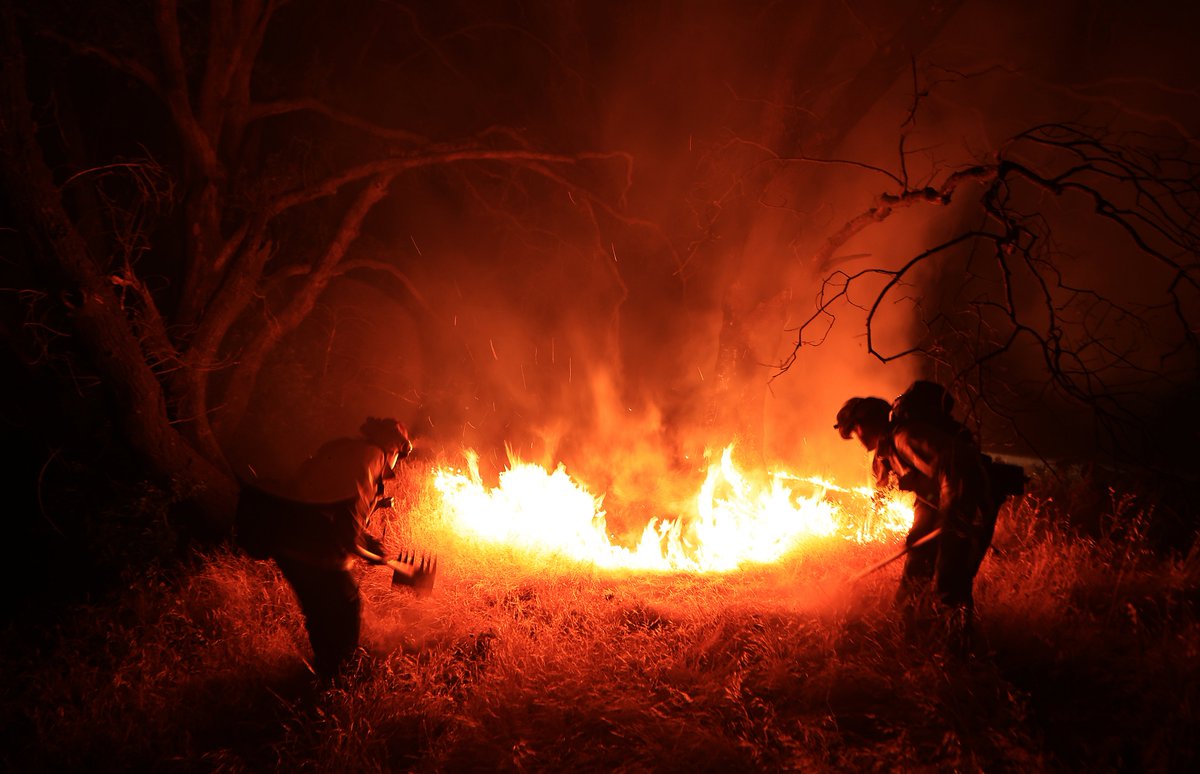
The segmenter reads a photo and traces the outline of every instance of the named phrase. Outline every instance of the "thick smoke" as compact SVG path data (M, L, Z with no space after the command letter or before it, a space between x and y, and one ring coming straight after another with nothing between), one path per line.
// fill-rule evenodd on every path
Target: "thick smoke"
M510 452L532 461L566 462L615 499L672 501L673 477L685 479L703 466L703 453L735 441L755 463L862 477L862 453L831 430L836 409L851 395L894 396L929 368L909 359L884 364L867 352L862 308L844 305L816 345L802 347L788 372L780 372L831 271L896 265L979 215L968 204L907 210L839 246L824 267L814 261L833 234L903 178L912 186L933 184L950 169L986 158L1013 132L1039 122L1090 119L1157 130L1179 125L1179 106L1194 119L1198 103L1165 51L1148 37L1151 12L1116 5L963 2L929 16L924 5L720 3L529 5L518 19L493 17L466 3L424 20L441 49L413 52L416 84L388 68L369 87L413 96L427 126L452 132L503 125L554 151L617 150L630 160L597 161L563 173L575 186L495 167L401 179L388 206L372 217L370 240L403 271L409 285L371 272L349 275L292 343L292 367L310 379L300 397L283 362L262 385L274 406L313 401L326 407L320 430L349 427L365 412L399 415L436 449L479 448L494 471ZM905 349L924 335L917 318L932 303L915 284L877 320L875 345L886 353ZM919 278L935 289L948 280L932 271ZM366 299L372 312L353 312Z

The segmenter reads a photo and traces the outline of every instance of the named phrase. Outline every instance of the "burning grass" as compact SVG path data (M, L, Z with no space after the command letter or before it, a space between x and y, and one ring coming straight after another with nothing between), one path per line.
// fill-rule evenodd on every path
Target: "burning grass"
M894 491L876 501L870 488L848 489L814 477L803 478L781 471L758 475L747 474L734 462L732 444L709 466L695 493L663 506L671 513L652 516L633 546L623 546L609 533L603 499L589 491L585 485L574 481L561 463L552 471L511 457L494 487L484 483L474 451L466 453L466 471L440 466L433 477L447 534L462 535L540 555L549 553L608 569L719 571L736 570L750 563L770 563L810 545L815 539L836 536L860 541L889 540L906 532L913 519L912 495ZM831 491L843 496L840 503L829 497Z
M1128 500L1108 499L1109 523L1127 526L1084 538L1070 530L1056 499L1034 494L1003 515L996 546L977 584L984 652L970 663L946 662L920 641L907 641L890 611L896 564L851 586L846 576L896 551L896 542L814 538L770 564L745 563L737 572L615 570L467 536L447 538L430 468L414 469L398 499L413 511L387 519L386 544L436 544L443 561L435 596L424 601L390 587L387 570L361 567L367 661L342 689L319 691L299 658L308 654L302 624L288 589L272 565L220 550L184 568L165 568L130 578L128 589L103 602L74 607L34 641L16 627L7 632L4 717L10 740L2 759L10 770L105 768L249 771L268 769L349 770L959 770L1187 770L1195 763L1200 633L1196 616L1200 555L1164 556L1150 550Z

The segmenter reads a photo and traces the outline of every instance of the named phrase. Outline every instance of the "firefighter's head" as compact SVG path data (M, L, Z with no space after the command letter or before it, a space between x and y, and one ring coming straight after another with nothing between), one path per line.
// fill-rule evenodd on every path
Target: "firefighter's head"
M874 450L880 439L887 431L891 406L887 401L877 397L853 397L846 401L838 413L835 427L842 438L847 440L856 436L868 450Z
M914 419L922 419L926 421L933 419L950 419L955 405L954 399L943 385L927 380L917 380L902 394L893 401L891 419L894 425Z
M412 452L412 444L404 425L392 418L379 418L369 417L360 428L362 435L369 441L383 450L389 469L393 469L400 460L405 458Z

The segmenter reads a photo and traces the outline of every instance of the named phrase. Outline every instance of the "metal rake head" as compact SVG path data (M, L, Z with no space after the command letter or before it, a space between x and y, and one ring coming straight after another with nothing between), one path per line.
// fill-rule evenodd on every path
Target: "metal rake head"
M426 554L418 554L412 551L402 551L397 558L397 562L411 566L413 570L410 576L397 570L393 571L392 586L406 586L412 588L418 596L429 596L432 592L437 571L437 557Z

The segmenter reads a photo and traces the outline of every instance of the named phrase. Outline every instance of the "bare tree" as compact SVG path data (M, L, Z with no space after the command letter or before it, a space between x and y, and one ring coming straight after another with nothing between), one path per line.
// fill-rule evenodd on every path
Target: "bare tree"
M157 0L147 6L91 15L50 4L21 16L8 4L4 5L0 111L4 118L0 173L36 267L38 282L21 297L61 301L51 311L31 305L15 346L35 362L50 350L34 342L47 330L32 323L38 315L61 316L67 354L93 371L104 385L126 438L156 471L202 499L211 526L224 523L235 488L218 434L238 425L267 353L308 316L333 278L365 266L407 280L399 266L355 252L366 220L418 170L445 170L449 179L522 174L571 189L589 208L583 217L595 225L595 210L616 211L591 193L601 180L618 193L629 177L629 158L620 154L538 148L509 127L481 127L447 141L394 122L395 112L371 111L318 55L306 63L270 34L278 26L282 37L321 23L321 17L296 20L280 0L213 0L209 4ZM127 81L146 122L161 126L162 136L150 140L170 162L159 163L151 152L96 161L65 135L87 133L65 117L72 102L68 88L56 92L45 71L30 73L25 52L33 48L42 60L80 61L109 70L87 84ZM437 39L405 8L382 3L367 10L369 22L402 36L428 65L465 78ZM31 103L31 86L59 107L60 137L38 125L43 106ZM145 269L148 253L169 253L174 239L178 253ZM145 219L154 211L167 214L152 224ZM221 393L213 395L216 373L221 372ZM166 273L165 284L146 275Z
M1106 437L1119 445L1130 442L1129 432L1154 412L1154 403L1194 388L1200 367L1200 164L1190 140L1072 124L1046 124L1019 133L980 163L944 172L927 186L911 187L906 176L880 171L892 188L826 240L815 261L824 278L812 312L798 327L795 345L778 370L785 373L799 362L805 348L820 345L839 317L854 309L861 315L868 352L883 363L909 357L922 361L926 370L956 384L976 404L1015 420L1010 388L1018 378L1026 395L1063 397L1093 411ZM852 239L906 207L960 205L967 202L953 234L910 254L852 269L834 268L832 256ZM880 318L898 304L912 315L921 333L902 346L880 344Z

